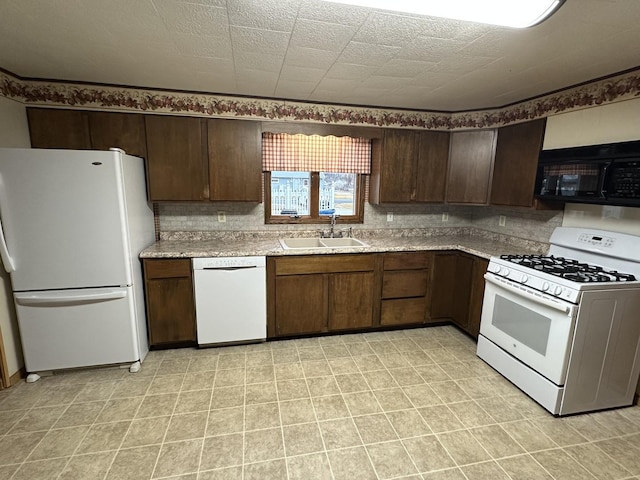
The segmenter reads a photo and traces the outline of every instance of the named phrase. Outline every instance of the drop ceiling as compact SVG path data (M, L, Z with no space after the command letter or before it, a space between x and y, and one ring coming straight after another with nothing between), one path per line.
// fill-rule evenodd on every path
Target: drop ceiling
M529 29L514 29L426 17L396 14L386 11L307 0L1 0L0 5L0 67L21 77L86 82L328 103L453 112L498 107L640 66L640 27L640 0L569 0L549 19Z

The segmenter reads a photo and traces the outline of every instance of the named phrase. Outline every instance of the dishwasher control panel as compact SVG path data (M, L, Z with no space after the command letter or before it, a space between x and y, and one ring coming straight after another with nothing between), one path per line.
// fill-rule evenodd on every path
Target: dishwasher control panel
M197 258L193 258L192 261L193 270L214 269L227 269L240 268L265 267L266 263L266 257L262 256L247 256L245 257L219 257Z

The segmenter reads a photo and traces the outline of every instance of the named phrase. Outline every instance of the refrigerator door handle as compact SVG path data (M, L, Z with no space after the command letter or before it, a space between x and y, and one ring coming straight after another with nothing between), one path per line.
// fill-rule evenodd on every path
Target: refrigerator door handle
M15 271L15 266L13 260L10 255L7 246L2 224L1 215L0 211L0 257L4 265L5 269L7 273L11 273ZM0 175L0 188L4 187L3 186L2 178Z
M127 293L124 289L119 291L110 291L98 293L80 294L68 294L64 293L54 294L50 293L40 294L15 293L14 296L17 304L28 306L63 305L84 304L118 299L126 297Z

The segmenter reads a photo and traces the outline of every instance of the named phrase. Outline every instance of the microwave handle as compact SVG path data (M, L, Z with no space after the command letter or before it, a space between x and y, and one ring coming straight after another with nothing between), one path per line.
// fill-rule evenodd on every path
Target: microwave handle
M612 162L606 162L603 168L599 187L600 197L604 199L607 197L607 190L605 190L605 186L607 183L607 177L609 170L610 165L611 166Z

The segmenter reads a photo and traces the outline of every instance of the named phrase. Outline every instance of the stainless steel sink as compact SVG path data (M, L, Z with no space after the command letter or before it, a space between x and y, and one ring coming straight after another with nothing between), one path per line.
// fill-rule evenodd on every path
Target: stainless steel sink
M287 238L283 239L278 239L283 249L304 249L327 248L343 248L368 247L369 245L362 241L354 238Z

